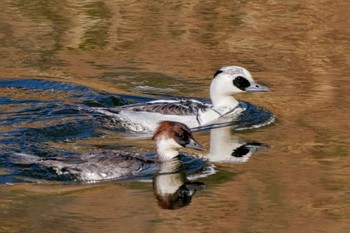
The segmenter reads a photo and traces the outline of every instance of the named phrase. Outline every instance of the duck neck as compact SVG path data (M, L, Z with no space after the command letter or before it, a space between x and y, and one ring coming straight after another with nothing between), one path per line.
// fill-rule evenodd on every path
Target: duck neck
M210 98L212 102L215 109L225 109L230 110L236 107L239 103L232 95L232 91L228 90L226 90L226 87L220 84L219 80L213 80L211 84L210 85Z
M218 109L223 108L232 109L236 107L239 103L234 97L230 95L226 95L220 94L216 92L211 92L210 95L212 103L214 108Z
M157 142L157 159L160 163L161 162L169 161L177 157L179 154L178 150L173 147L172 145L175 143L177 143L172 139L162 139Z

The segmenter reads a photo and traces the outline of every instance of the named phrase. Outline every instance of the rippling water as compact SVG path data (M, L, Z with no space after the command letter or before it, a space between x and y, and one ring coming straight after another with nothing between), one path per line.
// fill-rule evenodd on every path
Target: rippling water
M106 1L86 0L40 1L4 0L0 17L0 232L92 232L210 232L348 232L350 228L349 179L349 96L349 46L350 34L348 14L349 4L345 1L190 1ZM187 206L171 211L165 210L152 183L129 180L96 184L68 184L39 178L9 162L8 158L12 152L22 152L45 156L80 154L94 150L119 149L149 153L154 150L148 138L128 132L108 117L82 111L77 106L92 107L121 105L131 102L143 102L154 98L184 96L208 100L208 88L213 74L219 67L233 64L249 69L257 81L270 87L271 93L240 94L236 96L250 107L236 127L215 128L196 132L195 137L209 149L207 156L215 166L216 174L195 177L178 174L160 179L173 179L183 185L179 196L186 197L192 192L191 199L181 198ZM267 122L271 121L272 114L277 117L275 123L262 127Z

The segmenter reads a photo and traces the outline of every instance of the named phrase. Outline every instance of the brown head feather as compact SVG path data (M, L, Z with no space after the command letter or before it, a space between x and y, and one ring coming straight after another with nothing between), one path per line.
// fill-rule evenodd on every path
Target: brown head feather
M184 124L179 122L169 121L164 121L160 122L158 127L152 138L152 140L156 140L158 137L162 135L167 137L170 138L174 138L177 142L177 139L183 135L187 135L189 138L194 139L191 131L189 127Z

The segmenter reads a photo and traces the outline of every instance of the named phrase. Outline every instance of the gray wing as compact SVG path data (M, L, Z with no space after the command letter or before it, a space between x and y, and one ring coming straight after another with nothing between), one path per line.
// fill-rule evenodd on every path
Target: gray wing
M127 167L125 168L132 166L132 164L141 164L139 165L150 163L154 163L156 159L146 157L143 155L139 153L135 153L124 151L105 151L98 154L85 154L81 155L81 159L86 163L94 164L98 164L100 166L109 166L109 165L121 167Z
M141 171L146 169L150 167L155 164L155 159L146 157L144 155L137 153L133 153L121 151L107 151L96 154L86 154L81 156L81 158L84 162L79 165L78 168L78 172L86 173L95 174L99 176L104 179L118 178L118 177L134 175ZM75 168L70 171L73 172L77 167L73 167ZM66 167L69 168L69 166Z
M62 165L67 163L72 164L79 164L84 162L81 158L81 157L75 155L70 157L41 157L33 155L21 153L16 153L12 154L10 158L9 158L12 163L20 165L28 165L33 164L42 165L48 167L57 167L62 166Z
M165 115L197 115L201 111L205 111L212 106L209 104L203 103L196 100L186 99L178 99L180 100L157 101L153 101L145 103L139 104L128 105L119 107L106 109L108 111L119 114L118 113L123 110L126 110L138 112L146 112L159 113Z
M46 158L25 154L18 153L13 155L11 159L13 163L23 165L28 164L35 164L50 168L56 171L57 175L65 175L73 179L85 181L90 180L99 180L116 178L124 176L128 176L136 174L140 171L148 168L155 164L155 159L146 157L141 154L121 151L107 151L96 154L85 154L78 156L64 157L56 157Z

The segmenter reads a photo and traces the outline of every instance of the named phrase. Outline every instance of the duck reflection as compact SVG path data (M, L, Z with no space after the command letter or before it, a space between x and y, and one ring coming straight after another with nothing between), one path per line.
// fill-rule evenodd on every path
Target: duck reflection
M248 161L252 154L259 150L268 148L268 145L263 144L255 142L250 142L238 136L232 134L232 127L228 126L227 127L215 128L211 129L210 136L210 153L208 154L208 158L210 162L230 163L243 163Z
M185 174L185 170L181 168L183 163L178 159L172 159L174 160L164 162L160 164L160 169L158 174L154 176L153 181L153 190L159 206L164 209L178 209L186 206L190 204L194 195L199 191L203 190L206 186L204 183L195 181L193 182L188 180L187 174Z
M172 160L163 162L160 165L159 173L154 176L153 181L153 191L160 207L166 209L176 209L184 207L190 204L194 195L199 191L203 190L206 186L205 183L188 180L196 177L200 174L206 176L213 174L214 173L203 172L203 168L194 175L192 174L188 175L187 169L182 167L183 165L182 161L177 158ZM208 169L211 165L204 161L206 158L208 162L220 163L242 163L247 162L254 153L262 149L268 148L268 145L247 140L236 135L232 134L232 126L228 126L224 127L214 128L210 130L210 152L205 156L199 156L202 163L206 163Z

